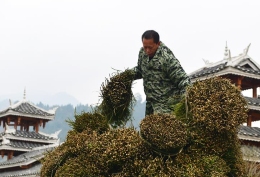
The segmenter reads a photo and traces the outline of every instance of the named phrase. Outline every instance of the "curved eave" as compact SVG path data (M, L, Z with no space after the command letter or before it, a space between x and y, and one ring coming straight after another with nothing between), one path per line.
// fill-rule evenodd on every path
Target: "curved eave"
M248 109L251 110L253 110L260 111L260 106L258 106L248 105Z
M198 80L203 80L214 77L226 75L231 74L241 76L243 76L256 79L260 80L260 75L246 72L244 72L240 70L233 67L226 67L226 68L214 73L207 74L199 77L193 78L191 78L191 81L192 83L197 81Z
M43 158L45 156L43 155L40 156L31 158L29 160L21 162L10 164L5 164L7 165L3 164L5 165L0 165L0 169L3 169L15 167L26 166L35 162L36 161L37 161Z
M54 120L55 116L56 115L49 116L45 116L33 114L29 114L17 112L12 110L8 110L7 112L0 114L0 118L3 117L11 115L18 116L27 117L39 119L52 120Z
M57 139L50 140L46 139L43 139L31 138L19 136L18 138L18 136L14 136L9 134L7 134L4 136L8 139L13 140L26 141L40 143L46 143L53 144L57 142L59 140ZM2 138L3 137L0 137L0 141Z
M247 140L251 141L260 142L260 137L256 137L247 135L244 135L238 134L238 138L241 140Z
M246 161L259 163L260 162L260 158L258 157L251 157L243 156L243 160Z
M0 150L7 150L18 151L27 152L32 150L34 148L18 148L7 145L1 145L0 148Z

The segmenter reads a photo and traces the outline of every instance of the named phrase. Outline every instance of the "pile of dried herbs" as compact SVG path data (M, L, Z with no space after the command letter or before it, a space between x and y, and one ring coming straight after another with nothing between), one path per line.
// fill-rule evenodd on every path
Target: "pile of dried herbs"
M185 124L181 121L177 120L175 116L170 114L156 114L152 115L147 116L141 121L140 126L140 132L143 139L149 143L154 150L163 153L168 153L173 154L177 153L180 149L186 145L187 143L188 136Z
M242 123L246 122L247 114L247 104L240 91L237 87L231 84L229 80L217 78L212 78L203 81L194 83L192 87L188 88L186 95L186 100L184 100L175 106L175 115L181 120L187 124L187 129L191 137L191 142L189 142L189 148L182 152L188 156L196 156L196 154L206 154L218 157L225 161L230 170L227 174L229 176L243 176L245 172L244 169L244 164L240 148L240 143L237 134L238 128Z
M134 102L134 98L133 94L131 90L134 77L134 73L130 70L126 70L123 72L118 72L114 74L101 85L101 94L102 102L99 107L101 111L102 114L108 119L109 123L110 124L115 127L118 126L125 124L127 121L131 119L131 114L133 107Z
M43 166L41 170L41 176L45 177L72 176L70 177L105 176L121 177L130 176L159 176L163 177L172 176L184 176L188 177L205 176L245 176L245 167L240 149L240 144L237 135L238 126L246 120L246 103L239 90L228 81L215 78L195 83L187 90L186 99L174 106L175 115L161 114L147 116L141 123L141 137L135 129L127 128L109 129L107 124L113 122L116 126L127 119L119 119L111 118L109 123L106 118L107 115L119 117L117 113L118 109L113 109L112 113L107 112L104 116L96 112L92 113L82 113L82 115L77 115L75 122L71 122L73 130L68 133L67 140L53 151L46 155L43 161ZM167 156L177 147L184 147L182 151L178 151L174 156ZM158 151L167 153L158 153Z

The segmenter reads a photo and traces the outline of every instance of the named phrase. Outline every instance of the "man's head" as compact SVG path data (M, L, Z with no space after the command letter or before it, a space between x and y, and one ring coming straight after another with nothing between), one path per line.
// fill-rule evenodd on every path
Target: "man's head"
M160 45L160 42L159 35L156 31L152 30L147 30L149 31L145 31L142 36L143 48L145 52L149 57L153 57L155 54L157 50Z

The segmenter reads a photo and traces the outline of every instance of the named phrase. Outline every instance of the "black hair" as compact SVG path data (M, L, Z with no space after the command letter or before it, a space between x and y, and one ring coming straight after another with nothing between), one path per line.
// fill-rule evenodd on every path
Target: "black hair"
M156 31L152 30L148 30L144 32L142 36L142 42L144 38L145 39L153 39L156 44L160 41L160 39L159 35Z

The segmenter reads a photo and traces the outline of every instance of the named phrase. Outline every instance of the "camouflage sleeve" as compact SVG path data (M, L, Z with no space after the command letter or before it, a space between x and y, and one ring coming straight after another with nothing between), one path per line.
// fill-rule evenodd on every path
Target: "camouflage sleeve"
M141 67L141 63L140 52L139 54L137 67L136 65L135 67L131 69L134 73L135 77L134 75L134 80L140 79L144 77L142 77Z
M166 71L173 84L177 86L180 92L181 93L185 93L186 89L187 86L190 85L191 82L189 77L184 70L180 64L177 58L172 54L167 58L166 63Z

